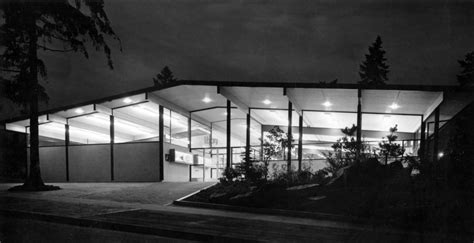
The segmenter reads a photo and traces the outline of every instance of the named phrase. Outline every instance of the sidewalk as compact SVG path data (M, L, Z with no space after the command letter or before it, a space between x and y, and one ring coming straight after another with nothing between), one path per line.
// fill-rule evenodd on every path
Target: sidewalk
M167 206L154 204L110 201L102 199L91 199L74 197L73 193L64 191L60 196L54 196L47 193L12 193L4 192L0 193L0 213L8 217L21 217L73 225L101 228L136 233L157 235L174 238L203 241L232 241L300 242L321 241L337 242L346 241L420 242L422 236L424 241L435 242L441 240L440 236L434 235L420 235L416 233L400 231L383 227L372 227L332 221L246 213L184 207ZM70 196L63 196L69 193Z

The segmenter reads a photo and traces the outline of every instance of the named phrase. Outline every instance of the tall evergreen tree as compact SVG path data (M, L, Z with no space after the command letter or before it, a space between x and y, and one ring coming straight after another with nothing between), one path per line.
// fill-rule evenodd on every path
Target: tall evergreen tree
M30 170L24 185L19 189L34 190L46 190L51 188L44 185L41 175L39 163L38 102L40 98L47 99L46 91L38 82L39 77L46 78L47 74L46 64L38 57L38 50L56 52L80 52L88 59L86 44L88 40L96 50L101 50L105 53L109 67L113 68L110 49L105 38L109 36L115 39L119 40L111 27L110 22L104 10L104 0L76 0L72 1L64 0L1 0L0 8L4 22L0 28L0 40L3 52L0 56L0 63L2 76L6 77L7 97L28 108L30 123Z
M462 69L461 74L457 75L457 79L461 86L472 85L474 85L474 51L467 54L466 55L464 60L457 60L460 65Z
M167 65L161 71L160 73L156 75L156 78L153 78L154 84L156 86L158 86L169 83L174 82L177 80L174 76L172 72Z
M386 63L386 59L384 56L385 52L382 48L382 41L380 37L381 36L377 36L376 41L369 48L369 54L365 55L366 60L360 65L360 69L359 74L361 79L358 83L365 85L384 85L388 79L387 75L389 71L389 67Z

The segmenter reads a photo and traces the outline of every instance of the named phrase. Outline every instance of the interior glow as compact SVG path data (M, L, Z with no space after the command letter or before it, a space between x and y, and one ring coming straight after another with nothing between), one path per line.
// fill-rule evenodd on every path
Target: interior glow
M73 111L78 114L83 114L84 112L85 111L81 108L78 108Z
M328 101L325 101L322 105L326 107L328 107L332 106L332 103Z
M128 98L124 98L123 101L124 103L128 104L132 102L132 100L131 99L127 97Z
M396 103L394 102L388 107L394 110L399 108L400 106Z
M213 101L208 97L207 96L202 99L202 101L205 103L209 103Z
M261 102L264 103L266 105L268 105L272 103L270 100L266 99Z
M158 111L154 111L151 109L141 104L137 106L132 106L132 109L136 111L142 115L155 117L159 117L159 115Z

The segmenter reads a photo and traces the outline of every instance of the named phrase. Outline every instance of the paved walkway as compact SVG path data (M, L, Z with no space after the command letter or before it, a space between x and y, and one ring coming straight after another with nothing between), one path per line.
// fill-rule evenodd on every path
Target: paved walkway
M12 193L2 191L0 195L1 213L7 217L21 217L66 224L93 227L104 229L163 236L174 238L203 241L252 241L291 242L328 241L332 242L349 241L417 242L421 240L435 242L443 238L435 234L421 235L414 232L406 232L383 227L364 226L341 222L280 216L245 213L183 207L165 206L171 197L175 197L193 187L200 188L208 185L198 183L194 184L154 183L102 183L84 184L77 183L73 184L61 184L64 190L52 192ZM155 196L148 196L133 194L129 199L126 192L135 191L143 193L148 193L159 188L163 189L161 193L168 195L167 199L159 199ZM180 193L168 193L164 188L170 190L175 187L182 188ZM12 185L0 185L1 190ZM139 197L138 201L130 200Z
M60 186L63 190L30 193L36 197L47 199L53 197L62 198L85 199L90 199L115 202L123 202L143 204L165 205L171 203L175 200L205 187L215 184L215 182L157 182L155 183L52 183L55 185ZM6 183L0 185L0 196L4 194L12 194L5 191L17 184Z

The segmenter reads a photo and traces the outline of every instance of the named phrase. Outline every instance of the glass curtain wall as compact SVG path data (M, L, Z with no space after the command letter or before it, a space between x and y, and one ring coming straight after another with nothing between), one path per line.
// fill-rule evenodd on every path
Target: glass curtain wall
M124 139L116 141L116 143L141 142L155 142L159 140L159 106L150 102L141 103L116 109L113 111L114 117L114 125L116 137L121 137Z
M104 114L96 113L86 115L72 118L68 119L70 139L70 145L81 144L99 144L110 143L110 116ZM121 134L116 134L115 140L118 142L123 142L127 139Z

